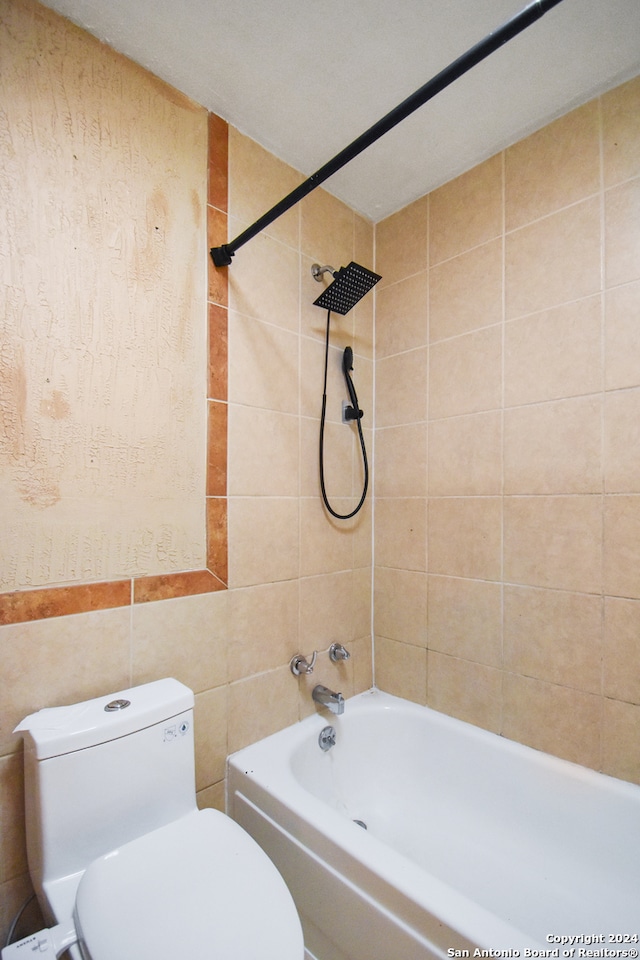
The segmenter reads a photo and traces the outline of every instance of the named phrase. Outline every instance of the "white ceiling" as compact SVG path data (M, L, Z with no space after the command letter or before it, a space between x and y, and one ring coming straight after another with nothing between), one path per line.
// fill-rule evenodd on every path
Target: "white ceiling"
M220 116L306 176L315 171L439 71L524 7L527 0L134 0L46 0L49 5ZM413 114L325 183L324 187L375 222L578 105L640 72L640 0L564 0L544 17Z

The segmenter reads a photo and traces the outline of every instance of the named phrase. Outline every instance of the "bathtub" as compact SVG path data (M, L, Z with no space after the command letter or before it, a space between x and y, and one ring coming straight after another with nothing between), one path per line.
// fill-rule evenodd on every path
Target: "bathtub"
M348 700L343 717L319 713L231 756L228 762L228 811L266 850L289 885L302 920L308 957L324 960L406 960L478 957L632 958L638 955L640 928L640 788L515 743L432 710L374 690ZM335 729L335 745L325 752L319 745L319 734L329 724Z

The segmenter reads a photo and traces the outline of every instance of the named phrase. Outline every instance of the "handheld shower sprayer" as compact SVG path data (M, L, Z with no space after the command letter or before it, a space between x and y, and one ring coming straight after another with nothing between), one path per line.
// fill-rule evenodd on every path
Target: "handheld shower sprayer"
M351 376L353 368L353 349L349 346L345 348L342 359L342 369L351 405L343 404L343 422L356 421L362 454L364 474L363 490L358 504L351 512L344 514L337 513L330 504L326 493L324 475L324 437L326 410L327 373L329 348L330 317L332 311L344 315L380 280L380 276L352 261L348 266L337 270L330 266L313 265L311 269L314 279L321 283L324 272L328 272L334 277L333 281L313 303L327 310L327 320L325 348L324 386L320 427L319 459L321 492L325 506L329 513L337 519L349 519L359 512L364 503L368 488L369 473L366 450L361 422L364 413L359 407L357 395Z
M348 372L353 370L353 351L351 347L347 346L344 351L343 356L343 372L346 376L350 373Z
M353 369L353 351L351 347L347 346L344 351L343 355L342 368L348 393L351 401L351 406L348 406L345 401L343 404L343 418L344 422L348 422L352 420L359 420L364 416L363 412L359 407L356 391L350 373Z

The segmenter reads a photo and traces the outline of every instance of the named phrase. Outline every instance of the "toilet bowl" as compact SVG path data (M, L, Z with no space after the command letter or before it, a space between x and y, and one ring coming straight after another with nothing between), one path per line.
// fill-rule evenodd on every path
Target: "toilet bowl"
M218 810L196 808L195 792L193 692L174 679L165 679L71 706L38 711L20 724L25 746L25 793L28 861L31 876L48 928L2 950L2 960L26 956L31 951L59 957L67 948L73 960L231 960L303 960L304 948L300 922L289 890L270 859L240 826Z

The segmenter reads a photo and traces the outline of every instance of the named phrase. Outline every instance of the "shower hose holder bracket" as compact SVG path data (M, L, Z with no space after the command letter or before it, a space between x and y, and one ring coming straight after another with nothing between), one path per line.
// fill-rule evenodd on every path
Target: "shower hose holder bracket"
M354 406L348 403L345 399L342 403L342 422L347 423L354 421L360 420L364 415L363 411L354 407Z

